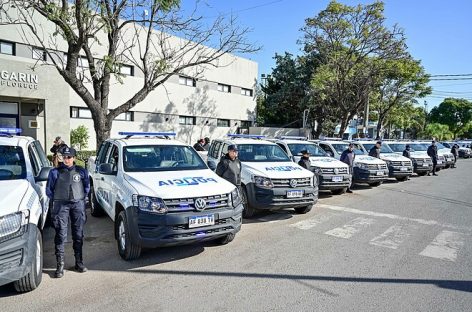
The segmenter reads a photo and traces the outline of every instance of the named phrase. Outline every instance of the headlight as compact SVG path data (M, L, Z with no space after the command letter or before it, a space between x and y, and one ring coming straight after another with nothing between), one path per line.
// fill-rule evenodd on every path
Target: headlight
M22 211L6 215L0 218L0 239L9 239L17 236L23 234L22 226L27 225L29 220L29 214L30 214L29 210Z
M137 194L133 195L133 205L138 207L138 209L142 211L163 214L167 213L168 209L164 202L161 198L145 196L137 195L135 195Z
M231 193L231 198L233 207L235 208L239 205L241 204L242 200L241 195L238 188L235 188Z
M255 176L254 175L253 180L256 186L263 188L268 188L268 189L273 187L273 184L270 178L267 178L259 176Z

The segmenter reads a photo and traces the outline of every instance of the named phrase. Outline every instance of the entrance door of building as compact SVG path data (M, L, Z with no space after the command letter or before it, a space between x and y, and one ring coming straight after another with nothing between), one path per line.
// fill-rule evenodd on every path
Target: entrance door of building
M18 103L14 102L4 102L0 101L0 127L5 128L18 128L19 122L19 118Z

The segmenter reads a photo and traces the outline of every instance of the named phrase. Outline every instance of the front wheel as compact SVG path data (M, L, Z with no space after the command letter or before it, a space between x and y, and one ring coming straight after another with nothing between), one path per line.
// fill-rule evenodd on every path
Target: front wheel
M252 218L257 213L257 209L251 206L249 203L246 189L243 186L242 191L242 195L243 207L244 207L242 215L243 215L243 218Z
M300 207L294 208L294 209L297 214L305 214L312 210L313 205L309 205L304 207Z
M117 233L117 244L119 253L122 258L127 261L132 260L139 258L141 251L141 247L132 243L130 239L129 230L129 226L125 211L121 211L116 221Z
M42 240L41 232L37 228L36 239L36 246L34 254L34 258L30 266L28 274L19 280L14 282L14 287L17 292L28 292L33 290L38 287L42 280L43 257Z
M382 184L382 181L379 181L375 182L369 183L369 185L374 187L379 186Z

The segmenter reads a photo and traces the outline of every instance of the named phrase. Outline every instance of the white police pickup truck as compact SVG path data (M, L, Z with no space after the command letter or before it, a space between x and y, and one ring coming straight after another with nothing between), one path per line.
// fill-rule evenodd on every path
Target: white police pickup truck
M294 208L296 212L301 214L309 212L318 199L318 187L313 173L292 162L285 152L275 143L264 140L265 136L251 135L228 135L227 138L213 140L208 153L208 164L210 168L215 169L222 156L226 154L229 145L236 144L239 150L239 158L242 165L241 178L244 207L243 217L248 218L253 216L260 210Z
M92 216L98 216L104 212L115 222L115 236L120 256L127 261L140 257L141 248L153 248L213 240L218 240L222 245L231 242L241 227L243 206L241 197L237 188L229 182L221 178L208 168L198 153L188 145L169 138L176 133L148 132L121 132L122 138L109 139L102 144L96 156L88 160L88 168L91 178L90 206Z
M330 156L315 143L306 141L304 137L283 136L277 140L273 141L280 146L295 163L299 162L301 158L301 150L307 150L310 154L310 160L311 166L310 170L314 172L318 182L318 186L319 190L329 190L334 194L344 194L351 183L352 175L350 174L348 165Z
M383 142L380 149L380 159L386 162L389 170L389 177L397 179L399 181L406 181L413 173L413 168L412 161L408 158L396 153L389 147L387 143ZM375 141L359 141L355 141L364 149L367 154L374 145L375 147Z
M14 135L22 131L19 129L1 128L0 133L0 286L9 283L13 282L15 289L19 292L25 292L33 290L38 287L42 279L43 252L42 245L42 231L46 219L49 201L45 194L46 183L51 166L40 143L32 138Z
M412 162L413 166L413 172L421 176L425 175L432 170L432 161L430 157L426 153L422 152L415 152L414 149L411 149L410 154L410 158ZM411 145L413 142L399 141L388 141L389 146L396 154L403 155L403 151L405 150L407 144Z
M352 142L355 146L354 152L355 154L353 173L353 183L367 183L371 186L378 186L388 179L389 172L386 164L384 161L377 158L366 155L364 150L358 143ZM347 149L349 145L349 142L334 140L327 140L318 142L320 147L324 149L327 153L337 159L339 159L343 151Z

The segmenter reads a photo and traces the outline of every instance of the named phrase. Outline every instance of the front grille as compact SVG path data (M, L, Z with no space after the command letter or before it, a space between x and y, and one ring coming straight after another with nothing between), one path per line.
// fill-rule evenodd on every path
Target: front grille
M272 182L275 188L287 188L291 187L290 185L290 181L293 180L297 181L296 182L296 187L310 187L311 185L311 178L300 178L298 179L272 179Z
M407 161L392 161L392 165L395 166L401 167L402 166L411 166L411 162Z
M347 174L348 172L348 168L344 167L340 167L342 168L321 168L321 173L324 174Z
M387 169L387 165L385 164L368 164L368 169L371 170L385 170Z
M211 196L190 198L169 199L165 199L164 201L170 212L181 212L192 211L196 210L195 207L195 203L196 199L201 198L205 200L206 206L205 210L208 210L220 208L226 208L230 206L230 194L221 194L219 195L215 195Z
M442 161L445 161L445 157L441 155L442 156L438 156L438 159Z
M19 266L21 264L23 256L23 251L24 250L20 249L19 250L15 250L15 251L0 255L0 273Z

